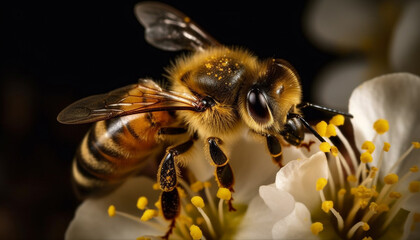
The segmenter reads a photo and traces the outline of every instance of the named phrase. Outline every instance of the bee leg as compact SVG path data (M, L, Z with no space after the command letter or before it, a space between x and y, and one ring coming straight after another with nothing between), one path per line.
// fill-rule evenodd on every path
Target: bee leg
M160 128L158 132L159 135L175 135L182 134L186 133L188 129L187 128L177 127L162 127L164 128Z
M282 149L279 139L274 136L270 135L266 135L266 141L268 149L274 163L278 165L280 168L283 167L282 160L283 160Z
M179 215L181 206L180 201L179 194L177 188L178 180L177 182L178 175L178 171L177 167L176 156L177 156L185 152L192 147L193 143L192 139L173 147L169 147L166 151L166 154L163 159L159 167L158 176L158 182L160 187L162 191L160 201L161 199L161 205L164 218L172 221L170 225L169 229L163 238L168 239L175 225L175 218Z

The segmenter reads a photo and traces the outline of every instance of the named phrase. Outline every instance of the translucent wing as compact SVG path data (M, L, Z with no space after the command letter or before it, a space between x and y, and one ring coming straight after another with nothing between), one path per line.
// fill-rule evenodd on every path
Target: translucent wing
M109 119L114 117L132 114L158 111L181 110L187 110L200 111L200 100L194 96L165 90L151 80L145 79L141 79L138 84L131 85L117 89L106 94L94 95L80 100L70 105L60 112L57 118L58 121L65 124L75 124L86 123Z
M145 2L139 3L135 6L135 13L138 20L146 28L145 35L146 41L158 48L169 51L186 50L203 50L211 46L220 45L216 40L204 31L188 17L183 13L165 4L156 2Z

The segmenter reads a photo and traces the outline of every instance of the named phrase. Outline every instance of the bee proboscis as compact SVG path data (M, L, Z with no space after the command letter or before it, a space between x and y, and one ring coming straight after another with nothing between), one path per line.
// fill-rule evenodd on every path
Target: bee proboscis
M223 46L183 13L165 4L154 2L146 2L135 5L136 16L146 30L145 37L148 42L158 48L169 51L190 50L191 54L180 57L167 71L169 85L164 88L151 79L140 79L138 83L117 89L106 94L94 95L75 102L63 110L58 117L58 121L68 124L95 123L85 136L75 156L73 163L73 177L80 194L88 194L95 191L114 188L144 167L148 160L154 156L162 157L158 170L157 180L162 191L161 201L164 218L174 222L180 211L179 194L177 188L181 158L198 141L204 141L205 155L216 169L215 178L220 186L233 190L234 178L229 162L229 151L231 143L238 139L245 128L251 133L265 138L268 151L277 165L282 166L282 144L286 143L297 146L303 142L305 128L309 129L319 140L324 141L317 133L303 118L300 109L308 106L352 117L345 113L311 104L302 102L302 91L297 72L287 61L280 59L259 59L248 51L241 48Z

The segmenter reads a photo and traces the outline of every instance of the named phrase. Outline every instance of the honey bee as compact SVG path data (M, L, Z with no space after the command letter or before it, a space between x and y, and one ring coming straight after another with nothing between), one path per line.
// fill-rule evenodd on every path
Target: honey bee
M117 186L144 167L150 158L161 153L162 159L158 168L157 180L162 191L161 200L163 214L166 219L174 221L180 212L180 201L177 189L180 165L185 161L183 157L197 141L204 141L204 153L215 168L215 178L220 186L233 190L234 176L229 161L229 153L231 144L240 137L244 129L264 138L269 152L276 164L282 167L282 144L287 143L296 146L302 143L306 127L322 141L324 141L304 119L300 110L308 106L331 112L351 115L308 103L302 102L302 89L297 72L287 61L280 59L269 59L261 60L243 48L223 46L183 13L165 4L153 2L146 2L135 5L135 12L138 19L145 28L145 37L148 43L158 48L170 51L189 50L190 54L179 57L167 71L168 84L164 86L150 79L140 79L138 83L117 89L106 94L95 95L80 100L68 106L58 116L58 121L67 124L95 123L85 136L75 156L72 167L73 177L80 193L85 194Z

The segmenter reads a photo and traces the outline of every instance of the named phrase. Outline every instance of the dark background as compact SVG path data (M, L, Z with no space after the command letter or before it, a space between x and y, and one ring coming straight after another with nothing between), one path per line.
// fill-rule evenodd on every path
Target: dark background
M133 8L138 1L9 1L0 5L0 100L0 124L0 239L62 239L66 228L79 202L74 196L70 183L70 169L72 156L89 125L68 126L57 123L56 117L60 110L72 102L86 96L101 93L136 82L139 77L151 77L162 80L163 68L180 53L165 52L148 45L143 39L144 30L134 17ZM316 74L333 57L313 47L303 32L302 15L308 3L304 1L242 1L233 3L226 1L177 1L171 4L188 15L223 44L245 46L261 58L272 57L284 58L291 62L301 75L305 100L312 100L308 94Z

